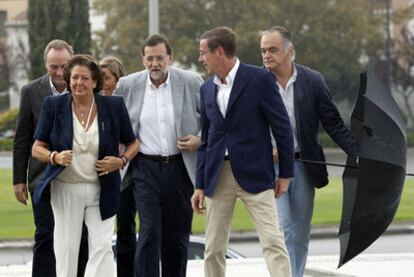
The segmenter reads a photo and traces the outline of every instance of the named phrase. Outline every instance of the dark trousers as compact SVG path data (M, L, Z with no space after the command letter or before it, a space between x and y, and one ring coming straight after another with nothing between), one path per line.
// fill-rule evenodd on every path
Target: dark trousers
M121 191L119 205L116 219L117 227L117 239L116 243L117 255L117 277L134 277L134 260L136 244L136 225L135 220L136 210L133 192L132 177L131 170L128 170L122 182L128 187Z
M40 202L36 204L32 201L35 226L34 245L33 252L32 273L32 277L43 277L45 276L56 277L56 262L53 247L54 218L50 200L50 190L48 186L44 192ZM31 196L33 200L33 195L31 192Z
M35 228L33 255L32 272L32 277L56 277L56 263L53 246L54 218L52 208L50 202L50 187L47 187L43 193L43 194L38 204L34 204L32 200ZM88 258L88 251L87 230L85 225L83 225L83 229L79 255L78 270L78 277L83 277L84 275L86 265ZM31 192L31 196L33 200L33 195Z
M186 277L187 253L193 213L190 201L194 189L183 162L182 158L171 160L167 163L152 160L138 155L133 161L133 171L134 185L133 190L140 221L139 236L135 256L135 277L156 277L160 275L159 263L161 259L162 277Z

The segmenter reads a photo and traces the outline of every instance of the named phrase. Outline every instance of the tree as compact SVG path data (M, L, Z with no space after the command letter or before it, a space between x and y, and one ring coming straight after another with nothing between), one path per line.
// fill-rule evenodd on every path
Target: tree
M392 76L393 82L392 87L394 91L402 97L404 104L404 108L406 112L408 124L412 127L414 126L414 111L412 105L410 105L411 98L414 94L414 33L410 33L408 25L405 25L400 29L400 33L393 42L395 51L392 61ZM401 21L409 19L414 16L414 4L409 7L396 13L394 23L401 24Z
M76 53L90 53L91 37L89 18L89 0L30 0L28 9L29 31L30 57L32 76L34 78L41 76L45 71L43 56L43 52L45 47L49 41L57 38L65 40L72 45Z
M217 26L226 25L234 29L239 35L238 55L243 62L262 65L259 47L258 31L277 25L283 25L290 29L294 37L298 61L323 73L334 95L338 98L354 98L357 92L359 81L358 77L361 67L358 60L362 55L377 56L381 41L378 19L367 16L368 10L363 1L355 0L342 1L330 0L309 1L305 0L281 0L277 1L267 0L256 1L246 0L160 0L160 32L169 38L175 50L175 60L185 67L197 68L200 72L204 72L198 62L198 38L206 30ZM94 0L94 7L107 17L105 30L97 34L98 42L94 51L100 56L109 54L118 56L124 61L129 71L142 68L139 61L139 53L141 45L148 34L148 0Z

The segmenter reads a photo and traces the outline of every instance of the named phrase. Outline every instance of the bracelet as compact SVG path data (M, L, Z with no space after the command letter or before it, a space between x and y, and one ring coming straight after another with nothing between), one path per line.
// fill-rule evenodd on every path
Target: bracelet
M128 162L129 160L124 156L126 155L122 155L121 158L121 159L123 163L123 165L121 169L123 169Z
M52 166L54 166L57 164L54 162L54 158L57 153L59 152L56 151L54 151L50 153L49 156L49 161Z

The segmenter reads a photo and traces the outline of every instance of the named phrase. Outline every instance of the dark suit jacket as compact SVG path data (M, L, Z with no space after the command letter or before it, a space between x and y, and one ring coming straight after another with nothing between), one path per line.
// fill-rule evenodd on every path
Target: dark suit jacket
M271 139L269 130L271 126L273 134L278 142L278 146L280 161L279 168L281 177L293 177L293 140L290 122L284 105L272 74L263 69L241 63L236 74L229 101L225 119L221 114L216 101L217 88L213 82L213 77L206 81L201 88L201 124L202 128L201 145L198 152L196 183L196 188L204 189L207 196L212 196L224 161L225 150L227 147L233 173L240 186L245 190L251 193L257 193L274 187L275 175L273 165Z
M325 161L325 156L317 138L319 125L321 123L324 129L339 146L350 156L355 159L359 151L359 147L352 134L345 125L333 101L328 88L323 78L320 73L309 68L296 64L297 76L294 86L294 104L298 143L301 149L302 159L308 160ZM305 168L315 187L324 187L328 182L328 175L326 165L320 165L305 163Z
M39 118L41 106L44 98L49 95L52 95L52 91L50 86L49 75L47 74L31 82L23 87L21 93L20 107L14 141L13 154L13 184L25 183L29 182L29 189L33 194L35 181L41 174L45 168L46 164L36 160L31 157L31 149L33 142L33 137Z
M102 159L106 156L119 156L119 143L126 144L132 143L135 138L127 111L122 97L115 96L107 97L94 93L98 111L99 145L99 150L98 159ZM35 139L49 144L49 150L59 152L65 150L72 149L73 139L72 94L71 93L59 96L53 96L45 98L42 108L38 126L35 133ZM121 182L120 174L117 170L106 175L100 176L99 179L101 185L100 202L100 208L101 216L103 220L115 215L118 204L119 187ZM44 190L65 168L58 165L52 166L49 162L44 175L36 187L34 198L35 203L39 202Z

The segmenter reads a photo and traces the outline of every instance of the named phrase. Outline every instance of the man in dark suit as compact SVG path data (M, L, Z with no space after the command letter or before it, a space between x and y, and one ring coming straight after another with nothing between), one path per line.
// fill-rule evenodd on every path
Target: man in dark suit
M206 203L206 227L205 276L210 277L218 277L225 276L225 252L227 248L233 211L237 197L242 199L253 220L258 233L266 262L272 277L290 276L290 264L282 233L279 229L274 196L279 197L288 189L289 181L293 174L293 139L289 119L272 75L264 69L241 63L236 56L236 34L229 27L219 27L206 32L201 36L199 61L203 63L208 73L214 75L205 82L201 88L201 114L202 136L198 154L196 180L196 189L192 198L193 209L198 213L202 212L204 199ZM280 177L276 185L273 165L270 129L278 142L280 161L279 167Z
M320 123L336 143L352 158L357 158L359 148L352 134L345 126L336 107L332 101L327 85L320 73L304 66L294 63L295 54L290 34L285 27L275 26L261 33L261 49L264 66L273 73L290 118L294 136L295 158L300 159L319 161L325 162L323 151L317 140L318 130ZM308 252L308 247L314 201L315 187L325 186L328 182L328 177L326 165L312 164L295 161L295 178L291 181L288 192L276 201L280 220L291 261L293 276L303 276Z
M44 58L47 74L31 82L22 88L20 106L14 143L13 154L13 182L15 195L18 201L27 206L28 194L28 185L32 200L35 187L47 164L37 161L31 157L31 149L33 142L33 137L38 121L43 100L47 95L59 95L67 92L63 72L68 59L73 55L73 49L67 42L60 40L52 40L46 47L44 53ZM53 248L53 232L54 224L53 215L50 203L50 194L46 192L45 196L39 204L33 205L34 220L36 228L34 239L32 276L56 276L55 265L55 258ZM87 244L83 243L78 271L79 276L82 276L86 265L87 257Z

